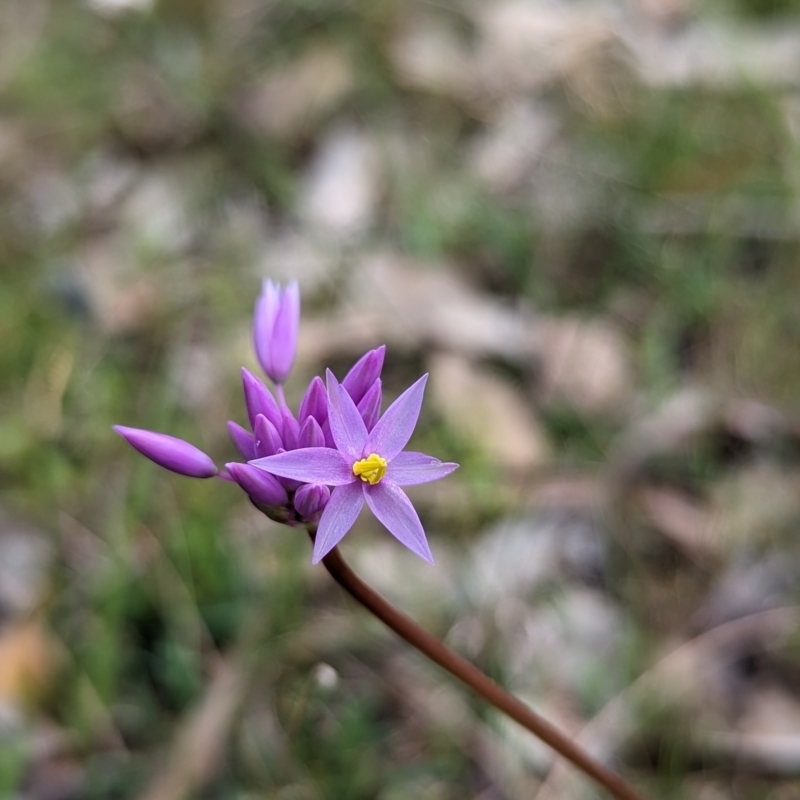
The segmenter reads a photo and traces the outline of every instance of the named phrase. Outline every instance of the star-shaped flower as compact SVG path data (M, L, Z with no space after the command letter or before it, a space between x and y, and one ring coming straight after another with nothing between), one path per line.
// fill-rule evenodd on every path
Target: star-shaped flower
M459 467L418 452L403 451L413 432L419 416L427 375L419 379L394 402L370 431L349 394L328 369L327 374L328 418L335 448L315 447L294 450L251 461L252 465L277 476L307 483L334 487L319 521L312 560L316 564L336 546L352 526L365 502L381 522L401 543L429 562L433 560L425 534L416 511L401 486L420 484L442 478Z

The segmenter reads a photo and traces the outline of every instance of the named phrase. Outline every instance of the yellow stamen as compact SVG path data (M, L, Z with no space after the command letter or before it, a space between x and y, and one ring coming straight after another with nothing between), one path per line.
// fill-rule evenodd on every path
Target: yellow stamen
M362 481L367 482L371 485L375 485L385 476L387 468L387 460L377 454L371 453L368 457L355 462L353 466L353 474L360 477Z

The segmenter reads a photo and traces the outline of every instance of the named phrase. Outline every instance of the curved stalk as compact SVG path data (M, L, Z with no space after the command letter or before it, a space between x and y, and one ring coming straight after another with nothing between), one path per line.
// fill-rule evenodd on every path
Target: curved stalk
M468 661L455 653L396 608L355 574L335 547L322 561L326 569L338 584L371 613L412 646L472 689L490 704L520 724L609 791L617 800L645 800L642 796L617 774L595 759L585 750L518 699L505 690ZM310 530L312 540L315 534Z

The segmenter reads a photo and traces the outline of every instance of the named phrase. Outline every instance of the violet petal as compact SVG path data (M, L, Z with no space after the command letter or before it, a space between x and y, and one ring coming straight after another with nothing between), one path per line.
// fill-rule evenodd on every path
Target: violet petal
M415 485L430 482L446 476L454 471L460 465L452 462L443 462L431 456L421 453L410 451L402 451L389 461L386 477L399 486Z
M394 401L377 423L369 435L365 449L379 454L388 460L392 459L405 447L412 435L418 419L421 407L427 377L426 373Z
M363 483L363 491L366 501L377 518L401 543L428 562L433 563L433 558L422 525L414 508L406 494L394 482L385 479L374 485Z
M117 425L112 428L132 446L148 458L164 468L189 477L208 478L217 475L217 468L211 458L205 453L186 441L169 435L146 430Z
M250 464L277 476L300 481L304 483L317 483L333 486L343 485L357 480L352 471L352 466L338 450L324 448L308 448L280 453L269 457L253 460Z
M255 453L253 458L258 458L270 456L275 454L284 447L283 440L275 426L263 414L259 414L256 418L254 429L254 449ZM247 459L250 461L254 459Z
M364 496L359 481L345 485L339 486L334 489L321 517L316 535L312 558L312 563L316 564L336 546L353 525L364 503Z
M325 436L317 420L310 415L303 424L300 430L298 438L298 448L325 447Z
M288 407L284 405L280 408L283 425L282 430L284 446L286 450L292 450L297 448L300 429L297 421Z
M342 381L342 385L357 405L380 375L383 365L385 353L385 345L366 353L351 369Z
M368 435L364 422L349 394L339 385L331 371L327 369L328 413L332 437L339 450L354 461L361 458Z
M267 373L272 380L278 384L284 383L290 372L296 356L300 310L300 304L298 284L295 280L285 287L280 298L279 308L275 319L270 342L271 364L271 371Z
M371 431L377 422L380 415L380 410L382 399L382 383L380 379L377 379L357 405L357 408L363 420L368 431Z
M246 461L251 460L256 457L254 438L252 434L234 421L228 421L227 425L229 433L234 444L241 455Z
M320 377L315 376L310 383L302 400L299 407L298 420L302 425L308 417L314 417L320 425L324 424L328 417L327 400L327 394L324 382Z
M280 431L282 427L282 420L279 408L272 394L262 381L246 369L242 367L242 375L245 400L248 416L251 426L254 427L257 414L263 414Z
M257 358L266 375L270 375L272 368L271 350L270 346L275 322L279 307L279 287L270 280L263 280L262 291L256 302L254 315L253 336L254 347Z

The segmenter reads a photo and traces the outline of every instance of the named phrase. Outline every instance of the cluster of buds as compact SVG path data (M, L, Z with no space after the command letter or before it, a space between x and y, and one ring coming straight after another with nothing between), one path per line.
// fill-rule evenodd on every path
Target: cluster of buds
M267 279L255 307L254 344L258 361L274 387L274 393L257 376L242 368L244 397L249 429L229 420L229 435L244 461L228 463L220 470L209 456L185 440L152 431L120 426L114 428L128 443L160 466L183 475L198 478L217 477L238 484L258 509L274 520L291 526L318 527L313 558L315 563L331 550L352 526L365 501L393 535L422 558L432 560L424 532L413 507L400 486L431 481L450 473L458 466L420 453L402 452L416 425L427 375L415 383L380 417L385 346L367 352L339 383L329 370L325 382L318 376L310 382L295 416L285 402L283 387L295 360L300 309L299 292L296 282L283 289Z

